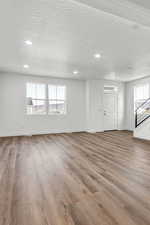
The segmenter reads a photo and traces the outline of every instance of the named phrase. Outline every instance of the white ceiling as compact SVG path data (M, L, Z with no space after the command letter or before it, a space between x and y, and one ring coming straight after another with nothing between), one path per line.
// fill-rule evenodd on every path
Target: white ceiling
M146 8L150 9L150 1L148 0L127 0L133 3L139 4L141 6L145 8Z
M0 38L0 70L39 75L43 75L55 77L59 77L83 79L95 79L102 78L114 80L128 81L150 75L150 12L147 5L149 0L144 0L142 7L133 3L140 3L140 0L75 0L77 1L67 0L6 0L0 2L0 25L1 29ZM99 60L92 57L95 53L99 53L103 56ZM30 39L33 43L33 46L28 46L23 42ZM73 73L74 70L78 70L80 74L74 75ZM30 66L28 69L23 68L24 63Z

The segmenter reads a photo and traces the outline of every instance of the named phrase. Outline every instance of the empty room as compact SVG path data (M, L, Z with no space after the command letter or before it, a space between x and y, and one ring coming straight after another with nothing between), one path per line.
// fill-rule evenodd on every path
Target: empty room
M0 0L0 7L0 149L0 225L150 225L150 0L27 0Z

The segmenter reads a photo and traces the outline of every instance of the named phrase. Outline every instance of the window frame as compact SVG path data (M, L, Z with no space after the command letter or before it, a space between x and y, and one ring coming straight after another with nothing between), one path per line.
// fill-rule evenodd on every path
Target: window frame
M33 102L34 101L43 101L44 103L45 110L44 113L39 114L41 113L35 113L31 112L33 113L28 113L28 110L27 108L28 106L26 102L26 115L33 116L31 115L35 116L33 115L38 116L42 116L47 114L46 107L47 103L46 102L47 97L46 96L46 84L42 82L34 82L30 81L32 82L26 82L26 101L27 99L27 98L31 98ZM27 86L28 84L41 85L43 85L45 90L44 89L45 94L45 98L37 98L27 97Z
M67 112L67 105L66 101L67 103L66 98L66 86L64 85L48 84L47 87L47 96L48 100L47 107L48 107L47 111L48 115L65 115ZM65 88L64 99L64 100L58 98L54 99L50 99L49 96L49 86L53 86L56 87L56 97L57 95L57 88L61 87ZM65 103L64 104L64 112L62 113L58 113L57 111L55 112L50 112L49 109L49 103L50 101L54 101L57 102L57 101ZM56 103L56 107L57 109L57 105Z
M139 103L141 99L141 103L142 105L142 101L143 99L143 102L147 100L147 98L145 99L144 97L142 100L142 98L140 99L135 100L136 99L135 96L135 89L138 88L143 87L143 89L146 85L148 88L148 96L147 97L150 98L150 87L149 83L143 83L135 85L134 86L133 95L134 99L134 113L135 113L138 107L136 107L136 102L139 101Z
M36 113L28 113L27 106L28 108L27 102L26 105L26 115L29 116L46 116L44 115L51 116L62 116L67 114L67 89L66 85L60 84L46 83L40 82L42 83L36 82L26 82L26 101L28 97L29 98L28 96L27 98L27 84L29 84L29 83L38 85L39 84L43 84L45 87L45 99L38 98L34 98L30 97L32 98L32 102L34 100L44 101L45 102L44 106L45 104L45 113L40 114ZM56 88L59 87L64 87L65 89L65 95L64 100L60 99L49 99L49 86L55 86ZM49 110L49 101L57 101L55 102L59 101L64 102L64 111L63 113L53 112L50 113Z

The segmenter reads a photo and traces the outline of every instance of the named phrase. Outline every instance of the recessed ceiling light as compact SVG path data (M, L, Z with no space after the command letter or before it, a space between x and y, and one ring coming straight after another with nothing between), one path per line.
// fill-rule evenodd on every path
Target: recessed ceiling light
M101 58L101 54L100 53L96 53L95 55L94 53L94 57L97 59L100 59Z
M32 45L32 41L28 40L25 41L26 45Z
M72 72L74 73L72 74L76 75L80 72L76 70Z
M29 65L25 64L24 67L24 68L28 69L26 68L29 68Z

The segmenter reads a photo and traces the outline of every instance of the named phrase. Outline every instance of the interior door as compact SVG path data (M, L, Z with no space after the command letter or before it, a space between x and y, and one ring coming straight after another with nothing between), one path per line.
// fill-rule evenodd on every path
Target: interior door
M104 93L104 130L106 131L110 130L114 130L117 129L116 122L117 117L116 106L116 95L113 93Z

